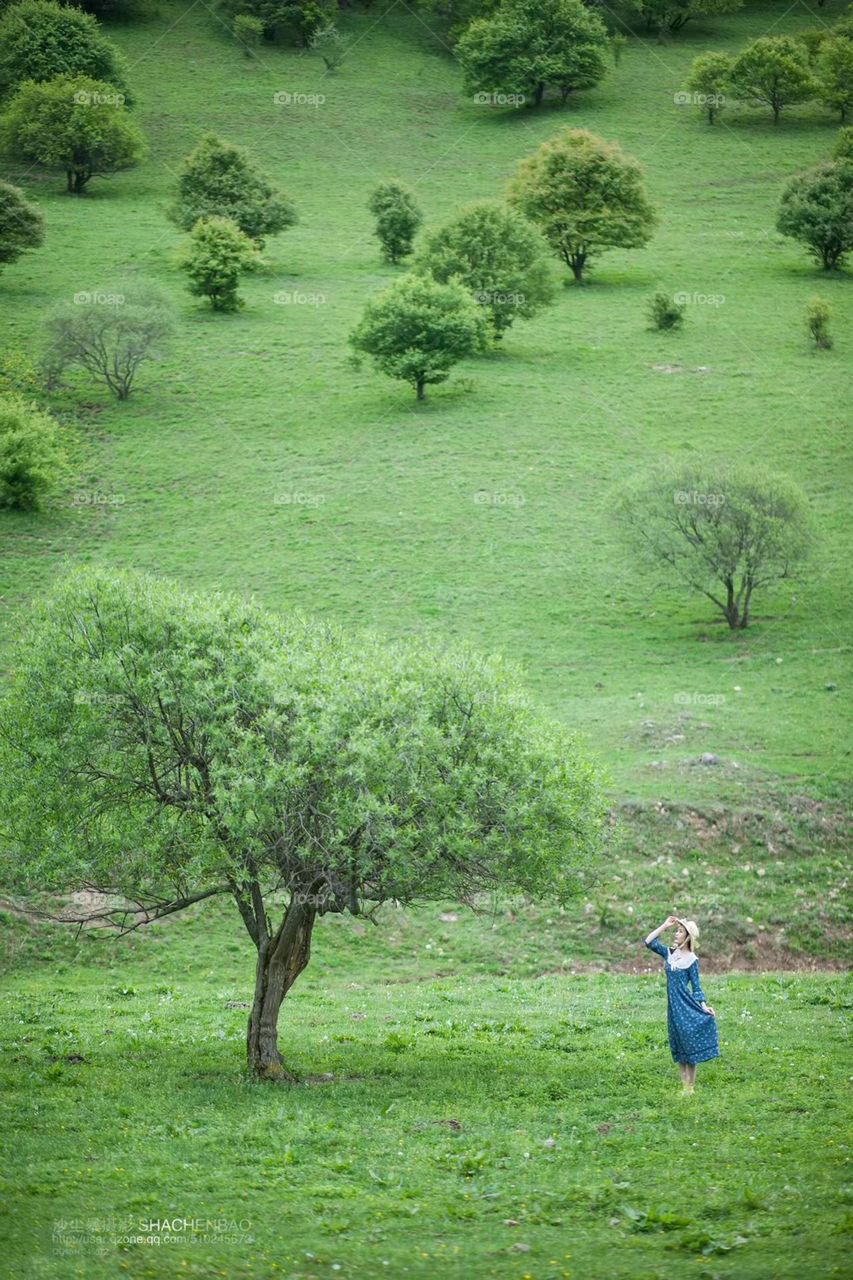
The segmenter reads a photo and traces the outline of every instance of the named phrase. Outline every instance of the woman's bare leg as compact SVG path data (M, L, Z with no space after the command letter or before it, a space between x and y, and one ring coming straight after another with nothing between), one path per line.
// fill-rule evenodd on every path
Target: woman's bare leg
M696 1069L696 1064L687 1064L686 1067L687 1082L692 1088L695 1083Z

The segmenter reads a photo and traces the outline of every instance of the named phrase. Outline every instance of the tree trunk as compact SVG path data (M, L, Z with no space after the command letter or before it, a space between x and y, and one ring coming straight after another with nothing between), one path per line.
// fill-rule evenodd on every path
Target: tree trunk
M74 193L74 173L72 169L66 170L67 185L66 189L68 193Z
M726 580L727 594L726 605L724 611L727 621L731 629L738 629L740 625L740 616L738 604L735 593L734 582L730 580Z
M775 103L772 103L773 107L774 125L778 125L780 117L781 107Z
M420 402L425 399L424 389L425 381L423 377L419 377L416 382L416 388L417 398Z
M541 82L536 85L534 93L534 105L539 106L543 100L545 89L545 84Z
M280 929L259 948L254 999L247 1030L247 1062L250 1069L264 1079L295 1081L296 1077L284 1068L277 1044L277 1025L280 1006L288 991L308 963L312 931L317 907L294 898L288 907Z
M581 284L586 260L586 253L578 253L570 255L569 264L573 273L576 283Z

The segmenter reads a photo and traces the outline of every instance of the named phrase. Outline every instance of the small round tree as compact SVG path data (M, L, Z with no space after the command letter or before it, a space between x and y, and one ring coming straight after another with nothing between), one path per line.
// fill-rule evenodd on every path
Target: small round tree
M379 240L384 259L392 264L411 254L414 236L422 221L422 215L411 192L397 183L382 183L372 193L368 203L368 209L376 218L375 234Z
M489 314L495 337L499 339L517 317L531 317L554 296L550 272L545 255L547 248L541 236L529 221L511 209L496 204L483 202L470 207L445 226L429 236L414 262L414 271L445 284L455 278L469 290L473 297Z
M563 102L573 90L591 88L603 78L607 65L608 33L600 17L578 0L502 0L495 13L471 22L454 50L463 69L465 93L497 101L503 96L517 98L517 105L542 103L548 89L559 90Z
M41 246L44 241L44 219L40 210L28 201L20 189L0 180L0 266L16 261L27 250Z
M171 211L172 220L183 230L190 231L200 218L222 217L229 218L261 248L267 237L277 234L297 221L294 206L286 196L276 190L257 169L245 151L208 133L185 160L179 176L177 200Z
M791 36L762 37L747 46L733 62L731 72L731 87L734 97L753 107L771 107L774 123L778 124L783 108L815 97L819 89L810 69L807 52L801 44Z
M728 54L709 52L694 59L685 87L695 95L697 104L707 114L708 122L712 125L724 108L731 74L732 61Z
M192 229L190 242L181 259L181 265L188 275L190 292L209 299L214 310L232 312L243 306L243 301L236 292L242 273L256 270L262 260L252 240L229 218L213 217L199 220Z
M582 892L599 859L604 809L599 777L567 730L543 716L527 697L513 668L463 647L388 644L292 614L277 618L233 596L195 596L149 576L112 570L72 572L26 619L26 634L7 662L0 718L0 803L4 817L0 862L4 885L23 893L88 889L100 894L100 905L58 912L63 919L132 931L216 896L232 901L256 953L255 980L246 1034L247 1067L261 1079L295 1080L279 1045L279 1014L285 997L308 963L316 925L325 915L370 914L384 903L464 902L513 891L566 904Z
M76 78L58 77L44 83L27 82L20 87L0 118L0 146L5 154L65 172L68 193L82 194L92 177L109 174L135 166L145 153L144 139L123 104L123 97L112 85L81 76Z
M777 218L777 229L784 235L806 244L823 269L828 271L840 268L853 245L853 160L840 160L833 163L825 163L794 177L784 191Z
M566 128L521 163L507 194L511 205L539 226L549 244L570 268L577 283L582 282L584 272L600 253L612 247L635 248L648 243L657 219L644 191L642 171L636 161L624 154L617 144L609 144L588 131Z
M156 286L147 282L131 281L97 292L77 295L75 301L61 306L47 320L48 341L44 356L44 367L49 382L56 384L68 369L83 369L94 379L104 385L120 400L127 400L141 364L160 356L173 329L172 312L165 294Z
M38 510L46 497L54 490L67 469L67 459L58 424L35 404L14 395L1 394L0 399L0 508L28 511Z
M718 608L732 630L747 628L755 593L794 575L807 556L813 536L806 498L794 482L758 467L719 464L710 460L659 464L634 477L615 499L612 510L625 538L646 568L702 594Z
M465 288L458 283L440 284L429 278L410 276L398 281L367 306L363 319L350 336L352 348L370 356L378 369L389 376L408 382L414 387L419 400L424 399L424 386L445 381L451 368L462 359L485 349L488 343L489 325L483 310L473 301Z
M117 48L103 35L96 18L76 8L46 0L18 0L0 16L0 97L6 97L19 85L28 80L42 82L61 76L84 76L113 85L113 91L122 90L127 101L126 65Z

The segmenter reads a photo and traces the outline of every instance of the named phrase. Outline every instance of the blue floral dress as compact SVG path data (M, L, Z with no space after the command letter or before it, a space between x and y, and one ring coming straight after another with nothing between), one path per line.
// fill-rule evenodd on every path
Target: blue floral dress
M657 939L645 942L646 946L664 958L667 981L667 1015L669 1042L673 1061L692 1065L720 1056L715 1016L702 1010L701 1003L706 1001L700 985L698 959L686 968L673 968L668 962L669 950ZM688 981L692 987L692 996L688 989Z

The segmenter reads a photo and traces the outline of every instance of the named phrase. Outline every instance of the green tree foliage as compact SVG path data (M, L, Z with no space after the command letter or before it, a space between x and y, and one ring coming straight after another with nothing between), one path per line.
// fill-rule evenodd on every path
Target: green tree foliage
M817 86L810 69L806 51L798 41L789 36L761 37L745 48L733 62L731 74L731 86L734 97L753 107L771 107L774 123L778 124L783 108L813 98L817 92Z
M411 253L414 236L422 221L422 215L411 192L397 182L381 183L372 193L368 203L368 209L376 218L375 233L380 242L383 257L387 262L396 263Z
M830 109L838 112L843 123L853 108L853 41L847 39L839 38L825 41L822 46L817 61L816 70L819 97Z
M20 189L0 180L0 266L16 261L27 250L41 246L44 241L44 218L39 208L28 201Z
M7 155L65 172L68 193L82 194L92 177L109 174L135 166L145 153L145 141L112 85L80 76L73 78L59 77L44 83L27 82L20 87L0 117L0 147Z
M440 284L428 277L408 276L398 281L368 305L363 318L349 338L354 350L370 356L378 369L389 376L410 383L415 389L419 400L423 399L425 386L446 380L452 367L462 359L485 349L488 343L489 327L483 309L474 302L465 288L458 283Z
M707 114L709 124L714 124L717 117L724 108L730 84L732 61L727 54L710 52L699 56L693 62L686 84L687 90L694 95L694 102Z
M798 240L807 246L824 269L828 271L840 267L853 246L853 160L840 160L833 163L824 163L796 176L790 181L783 194L777 219L777 229L784 235Z
M127 400L141 364L161 356L173 328L173 317L167 298L159 288L147 282L131 281L98 292L77 294L74 301L59 307L47 320L48 339L44 357L44 368L49 384L56 385L68 369L83 369L94 379L104 385L120 400Z
M192 229L189 245L181 259L181 266L188 273L190 293L209 298L214 310L233 312L244 305L237 292L240 276L257 268L262 260L252 240L230 218L212 217L199 220Z
M742 6L744 0L631 0L632 6L644 20L648 29L678 31L689 21L698 17L714 17L727 15L736 11Z
M826 301L818 297L813 297L808 303L806 311L806 324L808 331L818 348L825 349L832 349L833 341L830 331L831 309Z
M307 49L317 31L329 26L333 10L331 0L221 0L220 7L231 26L238 15L246 15L256 18L261 22L263 36L266 41L294 45Z
M59 428L55 420L32 403L16 395L0 394L0 508L30 511L39 509L67 470L67 459Z
M84 76L110 84L114 91L122 91L127 102L126 63L116 47L103 35L95 18L79 9L55 3L50 0L21 0L4 12L0 20L0 97L7 97L19 85L28 80L43 82L58 76Z
M663 462L638 475L625 486L614 503L614 515L623 534L642 565L705 596L720 610L732 630L748 627L754 594L775 583L792 577L807 556L813 538L806 497L792 481L759 468L698 459L687 462Z
M665 331L681 327L684 318L685 304L680 303L665 290L659 288L649 301L647 307L651 327L656 330Z
M837 138L832 154L834 160L848 160L853 161L853 127L846 127L839 130Z
M171 211L172 220L183 230L190 231L200 218L229 218L261 248L266 238L278 233L297 222L296 212L290 200L274 188L258 170L244 150L221 140L213 133L206 134L185 160L179 175L177 200Z
M474 20L456 45L456 53L464 73L465 92L480 98L500 102L501 97L516 97L520 103L541 103L548 89L558 90L564 101L572 90L592 87L604 76L607 64L608 34L602 20L579 0L503 0L492 16Z
M308 962L314 922L321 915L370 912L384 902L475 901L483 894L510 891L569 903L583 889L602 840L603 806L598 776L565 728L543 717L526 696L512 668L462 647L395 644L291 615L275 617L235 597L191 595L153 577L112 570L72 572L26 619L26 634L8 662L0 718L0 800L4 816L3 876L20 893L96 885L120 900L79 914L128 931L216 895L232 900L257 953L255 992L247 1027L247 1064L262 1078L292 1079L279 1051L277 1029L282 1000Z
M259 19L251 15L239 12L232 20L232 30L235 40L242 45L246 58L256 56L256 51L263 37L263 25Z
M645 194L641 167L615 144L609 144L588 131L566 128L522 162L509 189L508 200L516 209L538 225L555 252L570 267L577 282L581 283L584 272L600 253L611 247L634 248L646 245L658 220Z
M346 54L347 42L334 24L330 24L317 30L313 35L310 42L311 50L320 56L328 72L336 70L342 63Z
M457 279L489 314L495 338L500 338L516 318L531 317L552 298L553 290L549 267L545 257L547 247L537 230L521 215L501 205L483 202L465 209L450 223L430 235L414 261L414 270L441 283Z

